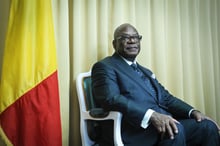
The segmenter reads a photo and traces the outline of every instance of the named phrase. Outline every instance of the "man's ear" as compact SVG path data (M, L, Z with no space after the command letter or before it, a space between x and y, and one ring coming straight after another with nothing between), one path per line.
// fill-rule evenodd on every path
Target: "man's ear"
M113 47L116 48L116 43L114 39L112 42Z

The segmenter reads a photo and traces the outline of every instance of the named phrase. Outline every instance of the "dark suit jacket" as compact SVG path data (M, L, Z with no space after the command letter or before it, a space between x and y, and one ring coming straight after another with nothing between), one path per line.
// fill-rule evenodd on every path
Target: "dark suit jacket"
M148 109L152 109L157 112L165 114L170 115L176 118L188 118L189 111L192 109L192 106L173 96L159 83L150 70L138 64L138 66L143 72L151 81L157 92L157 97L153 97L146 87L144 83L140 77L136 73L118 54L114 53L113 56L107 57L99 62L95 63L92 69L92 85L93 93L97 103L99 104L106 110L120 111L123 115L122 124L122 136L124 143L136 144L139 143L139 145L146 143L146 142L142 137L146 132L148 128L145 130L140 126L142 121L145 114ZM104 127L105 133L110 126Z

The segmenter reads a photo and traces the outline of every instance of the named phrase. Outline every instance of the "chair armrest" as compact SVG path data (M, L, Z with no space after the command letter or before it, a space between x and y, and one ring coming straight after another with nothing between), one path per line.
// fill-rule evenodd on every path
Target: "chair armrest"
M92 116L94 118L103 118L108 116L109 114L110 113L103 110L105 109L101 108L94 108L89 111L90 116Z
M112 111L109 113L113 116L111 117L115 117L114 120L114 145L117 146L124 146L123 141L122 143L121 130L121 125L122 113L113 111Z
M106 112L109 113L105 116L101 117L94 117L89 114L91 114L91 110L90 112L86 111L84 111L83 113L82 111L82 116L84 120L93 120L98 121L109 120L113 120L114 122L114 142L115 146L124 146L123 141L122 143L121 132L121 125L122 113L115 111ZM98 109L98 113L99 111L101 115L102 110ZM105 114L107 113L102 113ZM99 116L99 113L98 114Z

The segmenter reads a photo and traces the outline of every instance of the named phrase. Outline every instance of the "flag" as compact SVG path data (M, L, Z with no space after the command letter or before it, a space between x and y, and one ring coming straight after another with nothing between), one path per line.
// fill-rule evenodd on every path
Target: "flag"
M61 146L62 144L61 128L60 109L58 85L56 50L52 15L51 0L11 0L10 13L5 44L0 84L0 136L3 138L7 145L22 146Z

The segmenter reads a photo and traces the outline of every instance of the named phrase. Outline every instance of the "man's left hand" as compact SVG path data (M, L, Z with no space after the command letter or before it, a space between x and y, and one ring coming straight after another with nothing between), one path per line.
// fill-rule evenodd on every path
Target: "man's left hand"
M193 110L191 114L191 117L195 119L197 122L201 122L202 120L207 119L213 122L213 124L214 122L217 127L220 132L220 127L217 123L217 122L212 119L211 118L204 115L204 114L197 110Z

